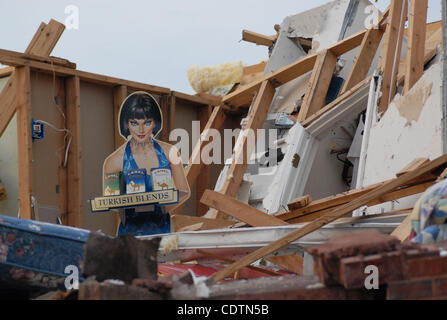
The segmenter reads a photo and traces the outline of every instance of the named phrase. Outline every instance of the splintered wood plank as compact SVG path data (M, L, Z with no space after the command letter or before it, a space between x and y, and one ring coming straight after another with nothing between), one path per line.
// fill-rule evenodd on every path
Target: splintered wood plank
M412 161L396 174L397 178L398 177L421 166L426 164L430 161L429 158L417 158Z
M426 38L426 25L428 6L428 0L411 0L409 23L409 29L408 44L406 64L406 77L404 89L406 94L419 79L422 76L424 69L425 42Z
M18 154L19 154L18 160L19 194L20 203L19 201L20 218L24 219L32 219L31 197L33 192L32 155L31 113L31 93L30 68L26 66L22 67L16 68L14 76L16 80L16 88L15 101L17 113Z
M311 76L302 106L298 115L298 121L301 122L311 115L317 112L324 107L327 94L337 60L337 56L328 50L323 50L318 56Z
M275 94L275 87L268 81L264 81L261 86L248 116L249 120L242 134L242 139L235 148L233 160L228 170L224 184L220 192L231 197L236 197L250 158L254 150L256 141L257 129L261 128L266 118L268 110ZM219 214L213 216L219 216Z
M212 277L214 283L223 279L228 275L231 274L248 265L266 256L275 252L280 249L327 224L332 222L375 199L407 183L412 180L425 174L443 165L447 162L447 154L437 158L424 166L395 179L389 183L375 189L349 203L338 208L324 216L313 221L277 240L264 247L257 250L251 253L227 267L215 273Z
M366 204L366 206L372 206L386 202L395 200L412 195L422 193L430 187L435 184L435 181L430 181L425 183L420 184L406 188L400 189L386 194ZM288 223L292 223L294 224L307 222L312 221L322 216L323 216L331 211L335 210L338 206L330 208L308 214L303 215L287 221Z
M330 103L325 106L324 107L301 122L302 126L306 127L308 126L322 115L330 110L334 109L335 108L345 100L355 93L361 88L364 86L371 80L372 76L370 76L362 81L352 88L341 95L336 99Z
M267 46L269 47L273 45L273 41L278 37L276 35L270 36L268 36L251 31L247 30L243 30L242 33L242 40L249 42L255 43L257 45L262 45Z
M54 48L65 29L65 26L61 23L55 20L51 19L49 23L42 28L43 25L41 24L35 36L27 48L25 53L43 56L49 56Z
M273 216L256 209L236 199L211 190L206 190L201 200L201 202L212 208L214 208L243 222L255 227L268 226L280 226L289 225L289 224Z
M113 97L114 119L114 141L115 149L119 148L124 142L125 144L125 139L120 135L119 128L119 114L121 106L128 94L128 90L127 86L123 85L121 85L113 88Z
M383 78L382 83L382 94L379 105L379 112L384 113L387 109L390 102L394 96L396 90L397 76L401 52L404 27L406 21L407 11L407 0L395 0L391 2L390 15L390 20L385 35L385 44L383 52L382 63Z
M391 236L395 236L396 237L401 241L403 242L404 241L410 236L411 230L411 212L402 222L391 234Z
M359 51L356 56L354 64L347 79L344 84L340 92L340 96L341 95L353 87L364 79L367 75L377 51L384 33L384 30L371 28L372 29L368 29L360 46Z
M197 213L196 211L197 216L201 216L205 215L208 210L208 207L201 203L200 200L206 189L210 188L210 184L211 166L205 166L201 171L197 180L196 191L196 197ZM207 106L198 108L198 118L200 122L200 132L204 132L203 131L211 115L212 111L212 106Z
M81 227L82 223L82 167L81 144L81 131L80 96L80 80L78 76L66 78L65 83L66 92L67 126L68 130L72 133L72 139L69 151L68 166L68 225L76 227Z
M15 95L16 97L16 82L14 72L9 78L6 84L0 93L0 137L2 136L11 120L13 117L16 110Z
M306 196L299 197L291 201L288 205L289 210L299 209L308 205L311 203L311 199L310 195L304 195Z

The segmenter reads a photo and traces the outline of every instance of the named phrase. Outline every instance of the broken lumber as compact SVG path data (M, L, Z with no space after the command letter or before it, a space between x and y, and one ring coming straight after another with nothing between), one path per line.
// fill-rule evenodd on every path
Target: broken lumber
M288 205L288 209L291 210L302 208L310 204L311 203L311 199L310 195L305 195L301 197L299 197L291 201Z
M243 30L242 33L242 40L249 42L255 43L257 45L261 45L269 47L273 45L274 40L276 40L277 36L278 35L268 36L264 35L251 31L247 30Z
M396 177L398 177L404 174L416 169L421 166L427 164L430 160L427 158L417 158L412 161L401 170L397 173L396 172Z
M226 276L233 273L243 267L248 265L265 256L275 252L291 243L333 221L372 201L422 175L430 172L443 165L447 162L447 154L444 154L427 164L413 171L407 173L400 177L395 179L388 183L369 192L345 205L332 211L326 215L319 218L311 222L264 247L253 252L244 257L226 268L215 273L212 278L215 282L222 280Z
M354 64L351 69L350 73L341 90L339 95L342 95L364 79L367 75L377 51L383 36L385 30L370 28L366 33L363 40L355 59Z
M426 25L428 6L428 0L409 0L411 1L409 16L409 32L406 65L406 77L404 89L404 92L407 93L419 79L423 75L424 67L425 42L426 36Z
M230 109L249 105L255 93L264 81L270 81L275 88L301 76L313 70L318 54L314 53L306 56L295 62L265 76L261 79L245 86L225 96L222 101L224 106ZM367 30L364 30L344 39L330 47L327 49L329 50L338 57L354 49L360 45Z
M379 105L379 113L384 113L387 109L390 102L394 97L396 90L397 76L402 45L403 34L407 15L407 0L395 0L391 2L390 14L390 19L385 36L385 44L383 50L384 54L382 58L381 69L383 71L382 82L382 94Z
M255 227L266 226L282 226L289 224L273 216L256 209L236 199L211 190L206 190L201 200L201 202L207 205L248 224Z
M249 112L247 124L243 131L241 141L236 145L232 162L228 170L224 184L220 191L223 194L232 197L236 197L250 158L250 157L254 150L257 137L258 129L262 128L275 93L275 89L271 82L266 80L261 85L259 91ZM210 215L216 217L223 216L219 212L214 212ZM250 135L254 136L254 143L250 143Z
M372 206L386 202L396 200L408 196L424 192L427 189L435 183L435 181L430 181L423 183L419 184L407 188L403 188L389 193L367 203L366 206ZM319 211L308 214L303 215L286 221L294 224L312 221L319 217L323 216L327 213L333 210L339 206L333 207Z
M324 50L319 53L312 73L304 99L302 106L298 115L297 122L303 122L306 118L322 109L325 105L326 97L332 78L337 61L337 57L331 50Z

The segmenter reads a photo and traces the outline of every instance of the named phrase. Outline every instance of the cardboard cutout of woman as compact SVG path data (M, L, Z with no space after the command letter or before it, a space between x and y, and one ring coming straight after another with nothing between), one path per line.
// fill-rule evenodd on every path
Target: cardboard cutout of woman
M173 146L155 139L161 130L163 123L160 108L153 96L145 92L134 92L125 99L120 109L118 126L120 133L127 141L105 160L103 168L104 182L108 174L122 172L126 185L130 182L125 180L129 172L138 172L138 169L146 169L146 193L154 190L153 182L151 178L151 170L158 168L170 169L172 173L172 180L175 189L179 190L179 204L165 206L155 205L120 210L121 221L118 231L118 236L129 234L138 236L170 232L170 217L169 212L188 199L190 195L190 190L178 150Z

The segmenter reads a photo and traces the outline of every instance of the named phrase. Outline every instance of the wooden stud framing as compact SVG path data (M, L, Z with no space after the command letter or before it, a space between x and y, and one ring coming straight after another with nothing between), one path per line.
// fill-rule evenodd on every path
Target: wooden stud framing
M371 28L366 33L355 59L354 65L351 69L350 73L341 90L339 95L341 95L353 87L364 79L367 75L377 51L384 33L384 30Z
M168 108L169 102L169 96L163 94L160 98L160 107L162 115L163 123L163 127L159 135L159 139L164 142L169 142L169 132L168 128L169 114Z
M59 146L60 150L64 150L61 154L59 161L58 174L58 186L59 184L58 197L60 217L63 224L68 224L68 168L64 165L65 157L65 149L68 143L69 137L65 138L65 134L60 134L59 142ZM56 87L58 107L66 114L65 93L65 79L56 76ZM61 114L58 123L58 128L66 128L67 125L66 120Z
M220 191L221 193L231 197L236 197L251 155L255 146L249 143L249 135L253 133L256 141L257 129L261 128L266 118L268 110L275 94L275 87L267 80L262 83L258 93L248 115L249 120L243 132L243 136L240 142L240 144L235 147L234 157L227 174L227 177L221 190ZM212 217L219 217L219 212L213 212Z
M215 273L212 278L215 282L222 280L226 276L235 272L243 267L247 266L263 257L271 254L306 235L322 227L327 224L336 220L358 208L407 183L412 180L421 176L443 165L447 162L447 153L426 165L395 179L389 183L375 189L345 205L344 205L313 221L277 240L264 247L253 252L227 267Z
M68 225L78 227L82 226L82 157L81 150L80 99L80 80L78 76L66 78L65 85L66 91L67 127L72 134L72 140L69 152L68 165Z
M384 55L382 58L382 69L383 73L382 88L382 94L379 105L379 112L384 113L387 109L390 102L394 96L396 87L398 70L401 52L404 27L406 21L407 11L407 0L393 0L391 4L390 13L390 20L385 35L386 37L383 51Z
M298 121L300 122L305 120L309 116L315 113L324 107L327 93L329 88L338 57L329 50L323 50L318 56L309 83L302 106L298 115Z
M426 25L428 5L428 0L411 0L409 22L409 28L408 47L406 63L406 76L404 90L406 94L419 79L422 76L424 68L425 43L426 39Z
M19 202L20 217L23 219L32 219L31 197L33 192L32 156L31 114L31 93L30 68L28 66L16 68L14 76L16 83L16 90L15 99L17 114L17 123L18 151L19 155L18 160L19 195L20 203Z

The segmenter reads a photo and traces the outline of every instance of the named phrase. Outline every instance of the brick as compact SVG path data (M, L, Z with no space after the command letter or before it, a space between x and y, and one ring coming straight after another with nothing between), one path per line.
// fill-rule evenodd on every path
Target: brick
M397 300L418 299L422 299L429 298L433 297L432 279L425 279L423 280L408 280L397 282L389 283L387 290L387 300Z
M408 277L412 279L417 278L430 277L447 275L447 257L436 257L420 258L408 260L407 267Z

